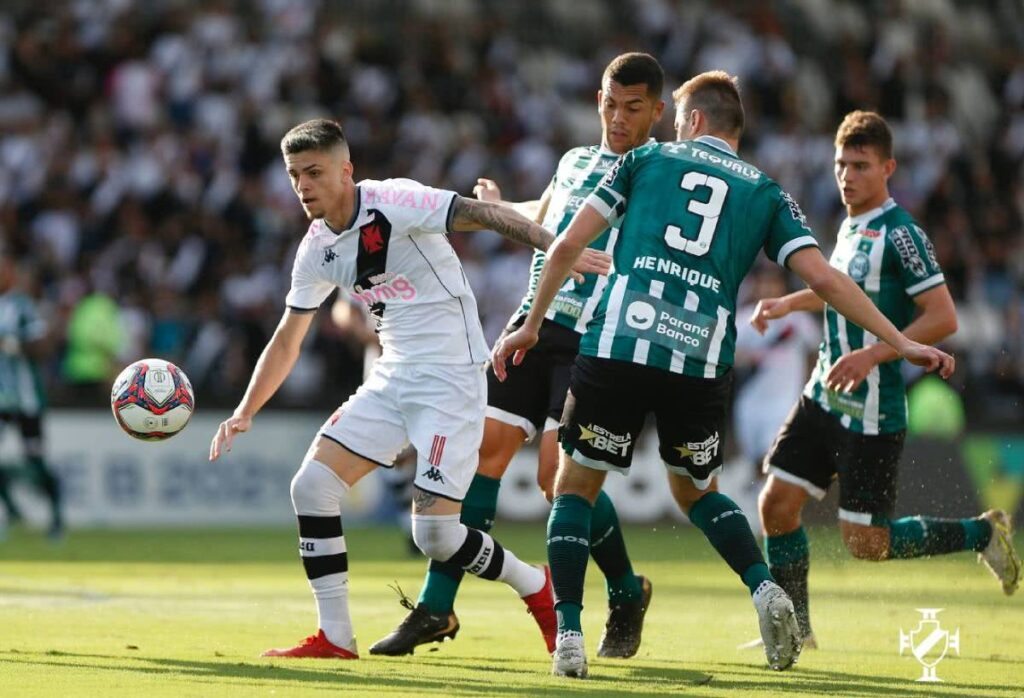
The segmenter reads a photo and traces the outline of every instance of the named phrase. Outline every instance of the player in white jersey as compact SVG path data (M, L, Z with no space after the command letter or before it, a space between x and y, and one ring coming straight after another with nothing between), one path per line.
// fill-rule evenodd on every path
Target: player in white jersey
M737 363L752 368L752 372L737 391L734 410L734 421L739 447L744 457L759 467L792 405L800 396L809 364L808 359L817 349L822 333L809 313L793 313L780 322L773 323L762 335L748 323L738 324L736 344ZM754 298L782 296L786 291L784 275L777 267L765 267L755 277ZM753 314L754 304L738 309L737 317L748 317Z
M506 582L522 597L546 636L553 635L555 623L549 572L523 563L487 534L459 523L461 504L475 469L487 397L483 365L487 352L474 298L459 261L446 236L447 232L488 229L543 250L554 240L550 233L506 207L470 200L405 179L354 182L348 146L339 123L320 118L293 127L281 141L282 152L293 188L311 224L296 253L284 316L257 363L245 394L232 416L220 424L210 446L211 461L230 449L235 435L250 430L254 416L279 388L295 363L315 312L336 286L367 305L376 321L383 351L366 382L322 426L291 483L291 497L299 525L299 552L318 607L319 630L294 648L266 651L265 656L358 658L348 607L347 551L340 514L342 498L351 486L376 467L390 467L399 451L411 442L418 454L413 511L413 538L429 558L455 563L476 576ZM578 271L599 271L582 264Z
M489 369L487 414L477 469L462 509L462 523L488 532L495 521L500 481L517 451L526 442L540 434L537 482L550 501L558 459L556 432L566 398L570 367L578 352L580 338L608 279L594 274L579 282L568 279L544 322L538 346L508 382L499 382ZM613 59L605 69L596 101L602 124L602 144L573 148L563 155L549 185L538 202L505 204L538 221L555 234L561 234L580 205L624 153L649 141L651 130L662 114L663 70L654 58L644 53L625 53ZM634 573L612 500L603 492L596 499L591 533L593 558L605 576L609 610L598 656L624 658L635 656L640 644L644 617L651 600L652 586L647 578ZM394 631L371 647L371 654L400 655L410 653L417 645L434 641L459 626L453 607L464 572L459 566L432 561L415 607ZM527 294L508 324L513 330L526 318L544 259L542 252L535 252ZM481 179L475 191L479 199L500 202L500 191L491 180ZM609 229L590 245L592 250L613 250L619 231Z

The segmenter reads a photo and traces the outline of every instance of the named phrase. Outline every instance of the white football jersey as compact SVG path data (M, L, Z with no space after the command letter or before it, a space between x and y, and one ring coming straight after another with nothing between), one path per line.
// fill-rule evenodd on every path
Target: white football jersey
M322 218L312 222L297 251L286 305L294 311L315 311L337 286L350 297L365 304L375 320L382 347L381 361L424 362L446 364L483 363L489 354L479 320L477 304L459 260L447 238L455 192L431 188L409 179L391 179L382 181L362 180L356 187L356 210L346 230L333 231Z

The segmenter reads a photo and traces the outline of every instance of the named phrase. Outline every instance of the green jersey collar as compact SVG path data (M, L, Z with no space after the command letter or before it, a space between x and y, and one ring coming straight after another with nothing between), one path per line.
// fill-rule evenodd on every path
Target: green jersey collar
M693 139L696 141L723 151L735 157L738 157L736 153L727 142L720 138L709 135L703 135Z

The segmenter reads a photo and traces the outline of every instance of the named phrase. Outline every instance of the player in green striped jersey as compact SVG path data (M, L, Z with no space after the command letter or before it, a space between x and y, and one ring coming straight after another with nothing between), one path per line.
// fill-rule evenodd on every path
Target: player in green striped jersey
M809 291L802 291L780 298L761 300L751 321L762 332L768 321L798 310L824 312L824 336L815 367L803 395L791 413L763 464L769 476L760 498L760 514L766 535L766 551L772 574L793 599L804 639L814 643L809 617L807 579L810 554L799 514L810 495L822 499L833 480L838 478L840 528L845 545L855 558L871 560L918 557L969 550L977 551L1010 595L1018 585L1020 566L1012 547L1010 517L997 509L973 519L947 520L917 516L894 520L898 469L907 423L905 388L898 354ZM840 227L830 264L850 277L906 336L924 343L937 343L957 330L956 312L929 238L912 217L890 197L887 183L895 168L891 130L878 113L857 111L848 114L836 132L835 176L848 216Z
M526 442L541 434L537 481L550 501L558 456L555 428L562 413L569 380L569 370L579 348L580 335L590 320L608 278L590 274L563 283L542 324L540 344L512 381L501 383L488 370L488 404L478 468L465 500L461 516L465 525L488 532L494 523L500 481L517 451ZM562 156L552 180L538 202L501 203L499 189L491 180L481 179L475 191L479 198L509 205L557 235L565 229L579 207L623 153L650 140L650 131L662 115L663 70L654 58L644 53L626 53L613 59L604 71L597 101L602 127L601 144L574 148ZM603 492L597 496L592 520L593 558L605 576L610 609L598 652L600 656L626 658L633 656L640 646L643 620L653 591L649 580L634 573L612 500ZM371 654L408 654L417 645L451 636L459 627L453 606L464 571L457 565L432 561L417 604L397 629L370 648ZM520 325L529 310L544 259L543 253L534 255L527 294L509 322L512 329ZM591 251L611 252L619 231L609 227L591 243Z
M14 258L6 250L0 249L0 437L5 426L11 425L18 429L24 455L24 468L26 479L45 494L49 501L51 509L50 537L57 540L64 534L59 481L46 462L43 447L42 418L46 400L36 362L47 346L47 324L40 314L35 301L17 287L17 270ZM8 472L0 468L0 496L8 512L8 518L17 520L21 516L9 492Z
M736 157L744 112L734 78L716 70L691 79L674 93L678 142L645 146L625 155L578 212L561 238L549 250L533 306L523 326L500 342L491 354L497 376L504 379L509 355L516 365L536 342L541 321L574 260L608 223L621 217L619 241L614 252L614 271L584 338L574 368L561 429L562 454L548 529L548 552L560 621L552 673L580 677L588 673L580 622L592 504L608 470L627 472L636 438L648 413L655 413L662 458L668 468L670 488L679 506L751 590L770 667L782 670L792 665L800 651L799 629L791 601L772 578L741 509L716 490L715 478L723 460L719 445L726 418L735 330L733 316L738 286L760 250L801 276L818 295L913 361L948 376L955 365L950 355L907 339L879 312L852 279L832 268L821 254L797 204L763 173Z

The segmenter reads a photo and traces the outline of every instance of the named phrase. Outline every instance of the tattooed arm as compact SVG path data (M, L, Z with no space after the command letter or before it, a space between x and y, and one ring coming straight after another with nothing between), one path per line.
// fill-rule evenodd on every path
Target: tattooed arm
M474 231L487 229L495 231L507 238L545 252L554 240L554 235L544 228L509 207L490 202L479 201L459 196L455 201L450 229L454 232Z

